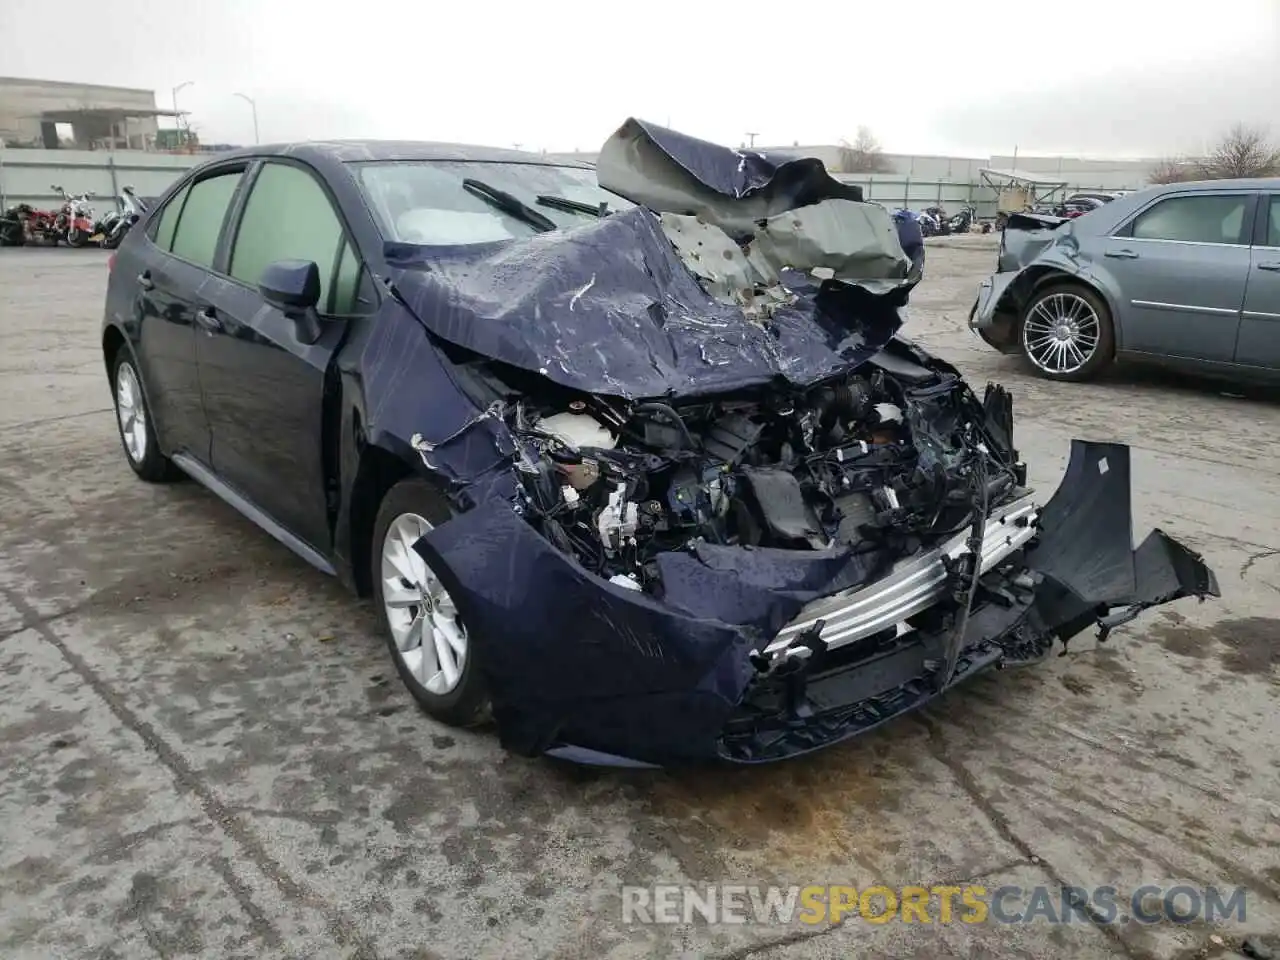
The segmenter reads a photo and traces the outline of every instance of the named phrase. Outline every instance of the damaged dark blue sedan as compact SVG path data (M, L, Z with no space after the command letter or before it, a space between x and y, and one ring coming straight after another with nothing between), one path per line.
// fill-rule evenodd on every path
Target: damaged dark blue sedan
M1011 398L997 385L976 396L952 367L898 337L899 309L919 277L886 211L809 160L774 161L629 120L605 145L596 169L508 151L409 143L313 143L222 154L179 180L128 236L113 260L102 339L126 459L145 481L191 475L306 559L377 602L400 676L429 713L448 724L470 724L490 709L507 748L601 763L768 762L827 746L918 706L985 668L1033 662L1087 628L1107 630L1158 603L1219 593L1215 577L1198 556L1156 529L1133 549L1127 447L1076 441L1063 485L1044 503L1032 496L1014 444Z

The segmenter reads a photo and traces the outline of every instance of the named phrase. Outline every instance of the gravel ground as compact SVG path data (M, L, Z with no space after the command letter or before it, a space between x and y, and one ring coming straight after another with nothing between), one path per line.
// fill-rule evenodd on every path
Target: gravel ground
M135 481L119 450L97 338L107 267L100 251L0 250L0 877L0 955L6 958L287 957L393 958L566 957L1182 957L1226 955L1245 933L1280 930L1280 760L1271 744L1277 725L1276 616L1280 569L1280 409L1272 399L1125 369L1092 386L1036 381L963 329L976 284L995 260L992 238L961 237L930 243L928 278L913 296L907 333L959 365L979 389L988 378L1005 382L1016 395L1020 445L1038 485L1058 482L1072 435L1132 443L1138 524L1160 526L1202 551L1218 572L1225 598L1201 605L1184 601L1119 630L1105 647L1086 637L1039 669L986 674L923 713L810 759L764 770L645 774L590 771L504 755L491 731L453 732L421 716L396 680L370 611L193 483L157 488ZM1125 895L1145 882L1248 888L1243 924L910 924L647 926L622 922L622 883L937 884L1113 884Z

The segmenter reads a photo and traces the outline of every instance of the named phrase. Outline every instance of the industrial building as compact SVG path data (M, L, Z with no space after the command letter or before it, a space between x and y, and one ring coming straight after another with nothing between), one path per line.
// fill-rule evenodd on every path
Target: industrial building
M82 150L150 150L155 148L160 129L158 118L178 116L173 111L157 109L154 91L150 90L31 79L0 77L0 144L9 148L77 149Z

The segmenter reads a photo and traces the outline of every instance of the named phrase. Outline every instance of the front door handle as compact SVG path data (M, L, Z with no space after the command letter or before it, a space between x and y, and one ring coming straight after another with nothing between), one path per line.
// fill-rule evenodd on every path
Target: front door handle
M215 314L212 308L208 308L210 309L197 311L195 317L197 324L207 332L211 334L217 333L223 331L223 326L221 322Z
M1104 253L1105 257L1118 259L1138 259L1140 254L1128 249L1123 249L1119 250L1109 250Z
M150 271L145 271L138 275L136 279L139 286L142 290L150 291L154 289L155 284L150 275Z
M1276 262L1262 262L1257 264L1258 269L1273 272L1280 272L1280 262Z

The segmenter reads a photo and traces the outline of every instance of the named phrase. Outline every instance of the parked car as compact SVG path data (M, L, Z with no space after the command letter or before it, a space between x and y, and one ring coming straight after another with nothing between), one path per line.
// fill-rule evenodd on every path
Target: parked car
M1179 183L1134 192L1074 221L1015 214L1002 236L996 273L981 285L969 321L988 344L1006 353L1021 353L1036 371L1052 380L1087 380L1118 358L1153 361L1204 373L1273 381L1280 373L1280 182L1280 178Z
M375 600L396 670L420 705L444 723L471 724L490 707L505 747L588 762L650 764L714 758L748 764L795 756L842 740L924 703L985 668L1031 663L1092 624L1104 632L1148 607L1188 595L1217 595L1215 577L1197 556L1158 530L1132 549L1127 447L1076 442L1065 482L1045 504L1025 487L1008 394L991 385L980 400L951 366L898 338L899 307L917 278L887 213L809 159L778 163L630 120L604 146L596 169L509 150L410 143L293 144L220 155L187 174L129 231L112 261L102 340L126 461L144 481L192 476L313 565Z
M1102 204L1108 203L1126 194L1126 191L1084 191L1071 194L1065 198L1064 203L1069 204L1079 200L1092 200Z
M1103 207L1105 202L1095 198L1080 197L1066 201L1054 210L1055 215L1065 218L1075 218Z

